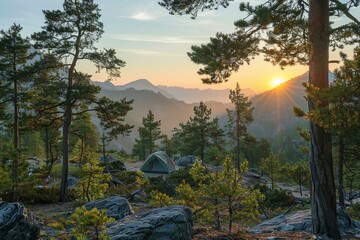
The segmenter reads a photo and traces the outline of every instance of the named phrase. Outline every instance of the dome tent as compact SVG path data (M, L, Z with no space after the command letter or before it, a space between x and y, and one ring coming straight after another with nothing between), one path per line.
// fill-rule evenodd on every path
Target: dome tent
M150 174L158 174L162 175L165 174L169 174L175 171L175 165L172 159L163 151L158 151L149 155L142 166L140 170L145 173Z

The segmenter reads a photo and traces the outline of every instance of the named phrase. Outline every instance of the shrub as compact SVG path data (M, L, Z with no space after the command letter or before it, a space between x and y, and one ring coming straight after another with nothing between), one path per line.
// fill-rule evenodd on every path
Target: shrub
M77 184L76 188L80 195L81 199L86 199L87 201L91 201L103 197L104 193L108 187L108 183L111 179L111 175L103 172L104 169L100 165L96 156L89 158L88 162L82 166L81 171L81 177L78 184ZM91 156L91 151L90 154Z
M174 196L176 193L176 188L184 181L190 185L192 187L197 187L197 185L195 181L191 175L189 171L189 169L183 169L176 171L170 175L166 178L160 177L153 178L149 178L149 183L147 187L145 188L146 192L156 191L164 193L170 196Z
M127 184L131 184L136 183L136 178L142 176L141 172L135 171L121 171L123 172L118 172L111 174L120 180L123 183L127 185Z
M124 162L120 160L115 160L117 161L112 161L108 163L100 163L100 166L104 167L105 169L107 165L108 166L108 170L111 171L124 171L126 170Z
M111 238L106 235L105 224L114 221L114 219L106 216L106 210L98 210L96 207L88 211L84 206L80 208L76 208L74 212L71 216L69 220L65 221L61 221L52 225L52 226L60 231L58 234L63 236L65 234L70 237L73 237L77 239L85 239L104 240L108 240Z
M265 198L261 203L263 206L272 209L283 208L287 208L296 203L296 201L292 194L285 190L280 189L276 189L272 190L268 187L265 185L256 183L254 186L255 189L259 189L261 193L265 194Z
M33 187L28 187L20 188L19 192L17 194L17 201L19 201L26 204L42 204L55 203L59 201L60 193L60 188L58 187L54 187L50 188L31 186ZM12 194L11 189L7 189L9 190L4 191L0 196L3 200L8 201L12 201L11 196L12 198ZM73 189L69 189L68 192L68 200L71 201L75 200L77 195L75 190Z

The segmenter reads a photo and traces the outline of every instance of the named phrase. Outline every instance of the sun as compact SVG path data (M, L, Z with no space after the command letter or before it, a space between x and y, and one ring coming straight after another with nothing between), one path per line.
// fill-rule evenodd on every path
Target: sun
M273 78L271 81L271 86L274 88L285 82L285 79L284 79L280 77L275 77L277 78Z

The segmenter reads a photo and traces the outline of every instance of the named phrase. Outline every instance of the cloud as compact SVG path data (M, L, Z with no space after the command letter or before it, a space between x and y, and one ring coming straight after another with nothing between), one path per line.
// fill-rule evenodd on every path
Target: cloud
M207 36L164 36L146 35L124 34L112 34L110 37L114 39L126 41L137 42L149 42L158 43L177 44L197 44L207 42L209 37Z
M139 12L129 17L130 18L136 20L143 21L147 21L155 19L155 18L156 17L152 16L146 12Z
M118 51L123 52L130 53L136 55L146 55L151 56L162 55L162 53L160 52L150 50L140 49L121 49Z

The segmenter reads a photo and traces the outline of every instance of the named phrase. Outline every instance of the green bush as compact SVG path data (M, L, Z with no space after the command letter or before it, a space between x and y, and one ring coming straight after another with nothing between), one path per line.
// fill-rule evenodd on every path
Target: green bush
M119 160L115 160L117 161L113 161L108 163L100 163L100 167L101 166L105 168L107 165L109 169L107 170L112 171L124 171L126 170L124 162Z
M110 238L106 233L106 224L114 221L114 219L107 216L106 214L106 210L98 210L96 207L88 211L84 206L80 208L76 208L74 212L70 217L70 219L52 224L55 229L59 230L58 235L66 238L66 235L71 238L80 239L109 240Z
M17 201L19 201L26 204L42 204L55 203L59 201L60 195L60 188L58 187L47 188L43 187L39 187L31 186L33 187L28 186L30 187L22 187L20 188L18 193L17 194ZM4 201L12 201L12 193L11 189L7 189L9 190L3 192L0 196ZM68 189L68 201L73 201L76 199L77 195L74 189Z
M270 188L265 185L256 183L254 186L255 189L259 189L261 193L265 194L265 199L261 202L262 206L272 209L285 208L287 208L291 206L296 203L296 201L292 194L286 191L287 190L277 189L271 190Z
M132 171L120 171L122 172L118 172L111 174L120 180L122 182L127 185L130 184L132 184L136 182L136 177L141 177L141 173L140 172Z
M190 174L189 169L183 169L176 171L167 177L166 178L160 177L153 178L149 178L149 183L147 187L145 189L146 192L150 192L155 191L167 194L169 196L174 196L176 192L176 188L183 182L184 179L186 183L187 183L192 187L197 187L196 183Z
M57 163L53 165L50 175L55 178L61 178L62 174L62 165L61 163ZM73 176L77 178L79 178L81 175L81 169L79 167L72 164L69 164L68 173L69 176Z

